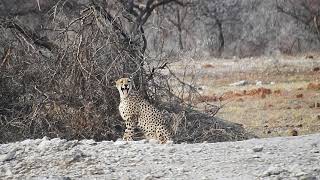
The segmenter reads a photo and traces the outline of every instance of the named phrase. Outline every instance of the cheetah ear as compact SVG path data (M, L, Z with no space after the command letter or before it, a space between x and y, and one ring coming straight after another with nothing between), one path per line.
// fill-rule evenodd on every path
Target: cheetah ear
M115 84L115 87L118 83L119 79L114 80L112 82L114 86Z
M131 75L130 75L127 77L131 80L133 80L133 76Z

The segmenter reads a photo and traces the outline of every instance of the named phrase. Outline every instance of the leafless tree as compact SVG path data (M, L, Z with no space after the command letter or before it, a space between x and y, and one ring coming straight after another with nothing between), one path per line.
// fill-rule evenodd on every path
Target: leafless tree
M184 38L186 37L183 37L184 32L188 33L188 28L192 22L192 20L189 16L193 14L192 13L194 5L193 1L185 1L184 4L172 4L164 7L160 9L162 15L159 14L159 17L163 17L170 23L175 27L178 34L178 41L179 49L182 50L185 48L184 45Z
M277 10L282 13L287 15L293 18L299 22L303 24L310 30L317 34L318 39L320 42L320 1L316 0L290 0L286 1L282 0L277 0L276 4L277 6Z
M217 39L219 44L218 45L217 52L216 56L221 56L223 52L225 44L225 40L223 27L224 23L233 23L237 21L237 19L231 19L229 18L233 16L227 17L225 17L225 14L229 13L230 14L237 14L237 11L240 11L239 1L234 1L232 5L228 4L228 5L221 1L215 0L213 1L207 0L203 1L198 1L198 6L197 8L200 15L200 17L204 17L206 20L205 19L205 24L211 32L208 33L211 34L215 34L215 29L217 34L218 39ZM215 52L215 47L209 45L210 49L211 47L211 52ZM216 42L210 42L211 41L207 42L211 44Z

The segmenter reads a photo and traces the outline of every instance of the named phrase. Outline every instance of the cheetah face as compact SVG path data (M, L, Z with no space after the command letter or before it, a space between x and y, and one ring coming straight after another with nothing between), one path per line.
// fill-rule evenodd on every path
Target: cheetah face
M116 82L116 86L120 94L121 99L122 98L126 98L129 94L132 88L132 84L131 79L127 78L120 78L122 79L118 79Z

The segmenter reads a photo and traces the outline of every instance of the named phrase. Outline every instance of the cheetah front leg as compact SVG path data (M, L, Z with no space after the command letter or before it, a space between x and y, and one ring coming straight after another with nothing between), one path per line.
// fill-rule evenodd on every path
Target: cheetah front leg
M128 141L133 141L134 131L135 126L136 126L134 122L131 118L128 118L126 122L125 121L126 127L123 137L123 140Z
M156 131L156 135L158 140L159 140L160 144L164 144L168 141L171 140L171 136L169 131L166 129L162 127L158 127Z

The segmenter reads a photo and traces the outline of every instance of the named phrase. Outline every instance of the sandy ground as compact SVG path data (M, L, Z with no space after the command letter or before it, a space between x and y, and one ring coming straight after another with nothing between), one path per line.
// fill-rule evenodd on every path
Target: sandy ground
M0 179L283 179L320 179L320 134L314 134L305 136L291 137L281 137L265 139L254 139L238 142L209 143L193 144L170 144L160 145L153 141L149 141L143 140L129 143L124 141L111 142L107 141L101 142L96 142L92 140L72 141L68 141L60 139L54 139L48 140L47 138L32 140L27 140L20 142L0 145Z

